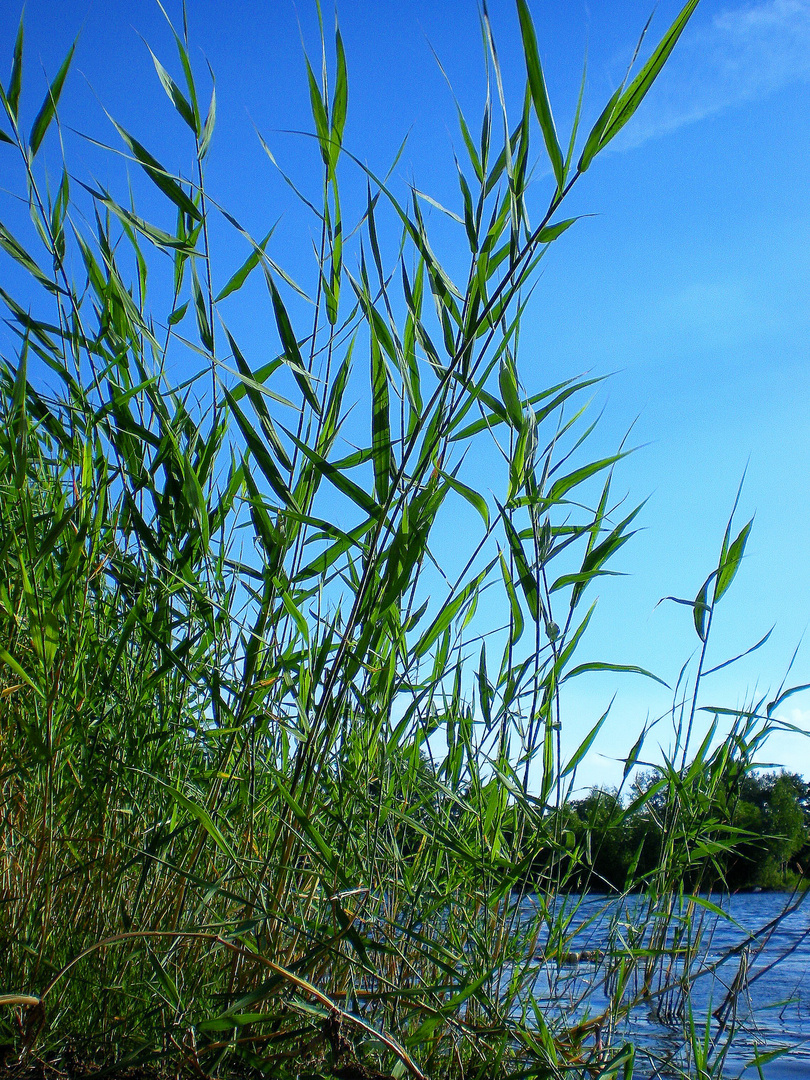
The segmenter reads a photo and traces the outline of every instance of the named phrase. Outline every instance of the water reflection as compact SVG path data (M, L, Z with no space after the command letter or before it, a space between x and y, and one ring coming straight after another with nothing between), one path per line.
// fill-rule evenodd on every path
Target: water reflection
M762 1075L771 1080L810 1075L810 903L795 895L761 893L703 897L693 905L666 904L670 918L649 918L642 897L629 897L619 902L596 896L562 898L555 906L547 925L567 925L566 933L550 938L541 921L526 998L534 998L544 1016L556 1015L595 1051L603 1038L615 1046L628 1039L638 1047L634 1077L638 1080L677 1075L677 1068L695 1069L686 1032L693 1024L693 1037L712 1046L715 1059L725 1054L725 1076L758 1077L757 1067L744 1068L753 1058L784 1050L784 1054L761 1063ZM596 1020L618 1000L634 1006L607 1031ZM542 906L536 897L523 900L523 926L535 925Z

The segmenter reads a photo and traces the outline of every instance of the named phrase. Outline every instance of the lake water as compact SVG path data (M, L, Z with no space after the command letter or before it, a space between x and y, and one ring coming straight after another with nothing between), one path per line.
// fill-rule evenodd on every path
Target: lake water
M722 908L726 918L699 904L693 908L693 920L701 918L700 963L693 963L691 971L714 964L714 972L695 979L687 999L699 1039L704 1038L706 1018L721 1006L733 987L733 1038L711 1019L709 1041L721 1038L714 1051L729 1041L723 1076L749 1078L760 1076L753 1058L784 1049L784 1054L760 1064L761 1074L767 1080L810 1077L810 899L776 892L702 898ZM560 1010L567 1024L602 1013L608 1004L609 979L616 978L616 967L603 959L606 950L616 956L628 945L640 949L649 944L649 931L640 938L640 898L630 897L620 905L603 897L591 896L563 900L572 913L572 936L564 947L571 952L562 963L539 956L531 992L546 1013ZM684 972L683 961L665 962L649 986L649 992L612 1033L605 1033L613 1046L627 1038L638 1046L633 1080L651 1080L678 1075L678 1067L697 1075L684 1036L684 998L676 984ZM639 991L644 976L629 979L624 1000ZM523 902L527 921L536 910L536 902L530 897ZM666 948L674 944L671 930Z

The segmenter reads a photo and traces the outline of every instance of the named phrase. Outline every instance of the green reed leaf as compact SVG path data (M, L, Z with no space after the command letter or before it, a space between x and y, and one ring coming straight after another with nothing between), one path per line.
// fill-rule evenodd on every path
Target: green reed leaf
M565 182L564 162L556 131L540 59L533 22L527 5L526 0L517 0L518 12L523 43L523 48L532 100L541 130L558 189L561 190Z
M538 241L541 243L550 243L556 239L571 227L577 221L581 219L578 217L574 217L545 227L540 230L538 234Z
M315 123L316 132L324 164L331 170L332 157L330 131L326 102L323 99L320 88L312 70L309 59L305 57L312 115Z
M628 527L640 512L644 505L643 502L623 519L601 542L594 544L592 535L581 568L582 580L575 585L571 600L572 607L576 605L588 583L590 576L598 574L602 575L606 573L603 569L605 563L630 540L636 533L626 531Z
M166 1000L174 1010L181 1011L184 1007L181 996L176 984L152 949L147 946L147 952L148 958L162 988Z
M393 468L393 460L389 411L388 372L377 336L372 325L370 347L372 404L371 427L375 484L375 493L379 503L384 504L388 496Z
M262 548L266 566L275 568L278 564L281 545L279 530L275 527L265 504L264 498L253 476L247 456L243 454L241 472L247 497L250 515L257 538Z
M200 210L182 188L177 179L169 174L160 163L145 147L114 120L110 118L119 134L151 180L170 200L176 206L195 221L202 221L202 216Z
M692 604L693 608L693 617L696 631L701 641L705 642L706 638L707 624L707 619L711 612L712 608L708 598L708 594L710 585L715 578L716 572L713 572L702 586Z
M213 72L209 66L209 70L211 73L212 84L211 95L208 109L199 144L198 155L200 162L207 154L212 140L216 122L216 87Z
M302 638L307 645L309 644L309 628L305 618L290 594L284 587L280 579L275 578L275 583L281 597L284 607L294 622Z
M446 601L433 621L424 633L414 648L415 656L422 657L427 653L442 634L447 631L463 607L477 595L480 586L498 559L493 559L458 593Z
M0 646L0 661L8 666L13 672L35 691L38 696L44 700L47 696L43 690L33 678L9 652L4 647Z
M574 118L572 125L569 143L564 166L564 172L567 177L569 171L575 148L581 119L582 108L586 84L587 68L587 61L583 65L583 70Z
M313 390L310 375L306 369L288 313L269 270L264 266L266 282L270 292L278 331L284 353L285 361L290 368L305 399L316 414L320 414L320 404Z
M608 458L598 460L580 468L554 482L544 500L547 505L560 501L570 491L579 486L592 476L610 467L627 455L631 451L622 451Z
M256 461L265 477L284 505L297 509L294 498L266 447L252 426L242 412L233 396L227 389L223 388L224 395L251 454Z
M490 522L489 509L486 501L482 495L457 479L457 477L439 469L439 474L456 493L460 495L475 508L481 517L488 532L490 528Z
M308 838L313 842L319 853L325 866L330 869L339 883L345 886L347 883L345 875L341 869L340 860L337 854L323 836L321 830L317 827L318 823L314 821L297 799L282 777L276 777L276 783L278 792L293 812L300 827Z
M147 42L147 48L152 58L155 69L163 88L179 114L195 135L199 134L195 115L191 105L175 82L163 66Z
M589 662L577 666L567 671L561 679L560 683L588 672L607 671L619 673L638 674L650 679L670 690L669 684L648 670L638 666L603 662Z
M739 569L754 520L753 517L743 528L732 543L724 553L717 573L714 597L715 603L719 600L731 585Z
M90 193L95 200L99 202L112 212L121 222L125 226L130 226L158 247L174 250L191 257L195 252L194 246L184 238L178 238L158 228L122 206L113 199L104 191L97 191L79 181L82 187Z
M183 492L199 528L204 550L208 550L210 543L208 507L199 477L193 465L187 455L178 450L183 476Z
M277 220L265 238L256 245L253 252L247 256L241 267L231 277L227 284L217 295L216 299L217 303L233 293L237 293L247 280L249 275L259 264L276 226L280 223Z
M178 803L192 817L199 823L215 844L227 857L234 868L239 864L239 859L225 835L215 822L208 810L196 800L188 797L179 788L157 776L151 778L158 784L167 790L172 799Z
M524 420L523 411L518 389L517 376L514 363L510 356L501 360L499 368L499 386L503 403L509 420L513 427L519 430L523 427Z
M473 141L466 121L459 105L456 103L459 126L466 149L475 174L479 182L483 182L485 173L484 168Z
M67 74L75 51L76 43L74 42L49 88L47 95L33 123L29 139L29 146L32 158L36 155L49 126L54 116Z
M344 474L338 466L330 462L308 446L292 432L285 428L285 432L302 454L313 464L317 471L339 491L346 496L369 516L379 519L382 515L382 506L361 487Z
M363 537L373 528L377 521L376 517L367 519L363 524L345 533L333 523L307 518L308 523L319 524L325 535L338 537L314 559L296 574L294 581L304 581L313 577L322 578L330 567L344 554L352 548L364 555L367 550L361 542Z
M17 122L22 79L22 66L24 33L23 16L21 15L14 46L12 68L6 100L8 110L12 121L16 124Z
M268 390L263 384L261 373L253 373L240 350L226 326L225 333L238 368L239 375L242 381L242 387L247 394L252 406L258 417L265 437L272 446L276 456L286 470L292 472L292 464L276 431L265 398L279 401L283 404L292 406L292 403ZM232 394L232 400L238 400L235 390Z
M340 31L336 28L335 38L336 58L336 78L332 106L331 141L333 149L333 168L343 139L343 133L347 114L348 92L348 79L345 53L342 38Z
M208 353L212 353L214 348L214 342L212 329L209 317L207 302L200 282L195 263L192 262L192 292L194 300L195 313L201 342Z
M587 754L602 728L608 716L610 707L602 715L595 725L591 729L572 755L561 773L562 777L570 775L575 771Z
M182 321L189 306L190 301L186 301L181 306L177 308L167 317L167 326L173 326L178 324Z
M519 535L513 524L509 515L496 499L496 504L499 510L506 534L509 548L517 570L518 581L524 594L532 619L535 623L539 620L543 607L540 597L535 573L530 567Z
M0 246L25 270L50 292L57 293L62 291L56 282L52 281L41 269L34 259L4 225L0 222Z
M623 91L623 86L620 86L611 97L597 120L588 136L577 167L579 173L584 173L589 167L593 159L601 148L603 136L610 122Z
M699 0L689 0L683 8L648 60L626 90L622 88L615 93L590 135L579 164L579 171L584 172L597 152L603 149L632 117L660 73L697 6Z

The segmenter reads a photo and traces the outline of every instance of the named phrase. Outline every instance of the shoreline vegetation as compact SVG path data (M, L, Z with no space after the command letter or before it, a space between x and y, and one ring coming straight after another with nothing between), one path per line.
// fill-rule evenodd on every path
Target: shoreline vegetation
M521 325L545 251L575 225L562 203L645 98L697 5L691 0L600 109L594 126L558 136L528 5L516 0L526 92L507 103L486 8L481 16L490 94L474 123L459 111L458 205L446 213L427 194L363 165L363 150L344 142L350 82L341 34L323 32L323 61L303 67L312 106L312 175L287 178L310 215L316 251L308 280L295 280L270 232L253 237L209 189L208 156L226 145L208 72L196 70L184 10L173 57L153 58L177 152L161 163L141 131L85 132L108 163L111 188L70 171L71 125L60 104L76 45L42 93L21 21L0 100L2 299L5 320L0 399L0 1045L9 1075L69 1076L99 1065L112 1074L358 1080L620 1077L720 1075L736 1034L746 972L718 989L709 1018L692 1016L691 989L713 979L705 920L724 916L701 892L799 883L809 789L798 777L756 771L788 686L741 709L702 708L711 629L740 566L751 527L729 518L716 565L683 606L698 645L672 691L671 742L659 764L646 763L647 724L626 756L622 789L575 799L578 769L612 715L595 718L572 755L563 756L563 685L585 677L657 679L636 666L581 659L595 590L631 537L639 511L614 492L626 444L607 457L590 455L592 422L583 406L597 378L528 385L519 360ZM559 899L600 884L640 896L633 935L590 957L600 999L541 996L535 955L571 955L579 916ZM626 1020L640 1010L682 1034L678 1050L665 1060L627 1040ZM493 492L480 491L473 464L484 447L503 463ZM778 912L747 939L750 966L780 916ZM520 905L530 891L538 902L528 923ZM460 250L469 265L452 279Z
M773 891L781 892L807 888L808 882L805 869L810 863L810 787L800 775L782 770L775 772L747 772L729 801L726 826L734 839L725 851L719 849L714 858L714 880L706 876L705 867L685 868L682 886L691 891L699 880L702 887L725 892ZM555 827L578 853L572 860L569 880L574 891L615 893L642 892L667 846L661 828L666 801L657 793L629 815L617 791L593 788L586 797L572 800L553 813L562 819ZM648 772L635 779L630 798L642 796L647 788L655 785L657 776ZM543 878L543 855L537 854L528 880Z

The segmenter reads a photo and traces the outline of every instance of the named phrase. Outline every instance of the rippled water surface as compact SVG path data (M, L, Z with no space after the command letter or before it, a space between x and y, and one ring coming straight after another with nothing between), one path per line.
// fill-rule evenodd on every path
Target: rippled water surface
M741 990L734 997L734 1028L723 1076L753 1078L759 1075L752 1058L782 1049L785 1053L760 1065L765 1080L810 1077L810 900L773 892L710 898L709 903L720 905L728 918L718 916L707 907L696 905L695 916L702 917L702 963L716 966L714 972L693 982L688 1002L700 1038L705 1034L705 1018L721 1006L736 978ZM571 951L562 964L539 957L532 993L545 1009L564 1011L568 1023L603 1012L607 1004L604 961L593 961L611 947L611 932L616 943L632 943L640 922L639 901L631 897L620 906L601 897L569 898L564 903L576 912L570 924L575 931L566 948ZM689 1049L685 1046L683 1011L678 1015L682 998L676 990L666 988L683 968L670 969L670 979L653 981L652 994L635 1008L631 1016L613 1035L612 1043L627 1037L640 1047L633 1080L678 1075L674 1064L690 1068ZM537 908L531 897L524 902L527 920ZM726 1037L712 1020L709 1038ZM787 907L794 908L780 920L779 916Z

